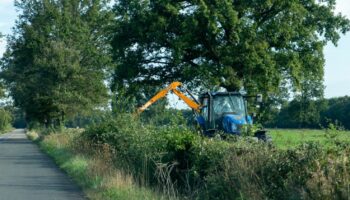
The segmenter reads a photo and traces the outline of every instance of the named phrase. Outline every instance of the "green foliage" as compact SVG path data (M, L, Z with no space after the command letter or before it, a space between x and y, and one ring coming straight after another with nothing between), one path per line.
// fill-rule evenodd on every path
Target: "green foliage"
M8 40L8 46L1 65L2 71L0 75L14 100L15 105L23 109L28 120L49 124L60 124L68 118L73 116L78 112L89 110L106 102L107 92L104 82L104 71L109 63L109 58L106 52L104 25L110 18L106 8L106 1L85 1L75 0L71 1L61 0L59 1L17 1L16 6L21 12L12 36Z
M246 136L250 137L254 137L256 132L263 129L263 126L260 124L254 123L256 124L248 125L243 126L242 131L242 133L241 133L243 137L247 137Z
M342 129L338 126L340 125L330 123L326 129L325 130L325 134L326 138L330 139L328 140L332 140L334 139L338 136L339 132L339 130L340 130Z
M112 98L112 109L114 114L129 112L136 112L137 107L140 107L150 100L150 99L162 89L158 84L158 86L136 85L138 84L126 86L122 85L113 85L112 83L111 89L114 94ZM147 116L161 113L165 109L168 102L166 98L163 98L158 101L149 108L147 112L149 114L143 114Z
M317 128L328 127L329 123L336 124L342 126L346 129L350 129L350 124L348 119L350 119L350 98L346 96L344 97L335 98L327 99L302 99L298 97L289 102L282 103L281 109L275 111L276 107L269 110L272 114L271 119L262 122L265 126L269 127L288 128Z
M164 108L165 106L164 104L158 105L160 104L153 106L149 109L143 112L140 116L142 122L155 125L156 126L174 125L183 126L187 126L187 123L191 120L189 115L187 119L183 115L182 111L174 109L169 108L171 109ZM193 118L193 113L191 113L191 117Z
M132 174L142 183L146 182L152 186L160 188L167 193L174 191L190 199L306 199L312 199L319 196L316 190L331 191L328 193L324 192L322 197L331 199L340 193L344 197L348 197L350 193L348 189L348 180L344 179L340 182L332 181L326 186L319 185L322 174L326 179L341 178L338 174L327 174L326 170L334 170L342 164L329 164L328 161L347 156L350 152L346 145L328 148L324 148L316 143L306 143L288 150L282 150L266 144L240 138L225 141L213 138L209 139L198 135L185 127L176 125L155 126L140 123L137 119L130 115L120 115L117 118L89 128L83 134L83 139L96 145L109 144L113 149L115 166ZM350 160L344 160L342 170L343 176L349 176Z
M288 128L319 128L322 123L322 118L324 117L320 114L326 110L327 110L327 100L322 99L318 100L309 100L303 101L299 99L295 99L290 102L282 107L280 111L276 116L275 122L274 126Z
M85 112L76 114L76 116L70 119L65 122L65 127L70 128L85 128L89 126L97 123L101 123L104 120L112 117L111 113L112 112L103 110L97 109L92 110L94 111L89 112Z
M144 86L144 84L159 85L176 80L210 88L219 85L231 90L238 90L243 86L251 93L263 92L267 97L272 93L278 95L290 86L299 91L306 91L314 96L314 91L323 91L323 68L324 64L323 49L328 40L336 44L341 34L348 31L350 27L349 21L343 16L334 14L334 10L336 1L330 0L320 2L311 0L303 1L267 0L263 1L251 0L253 1L239 0L233 2L229 0L199 1L193 1L151 0L147 1L129 0L120 0L114 7L115 18L113 39L111 44L113 48L114 59L117 64L114 77L114 86L131 88Z
M15 128L26 128L27 124L26 123L25 116L24 112L20 109L13 106L12 103L13 102L5 102L3 106L4 109L8 111L11 115L12 119L12 126Z
M5 97L5 93L4 88L2 83L0 81L0 99L4 97Z
M22 109L17 108L13 108L12 112L13 118L13 127L18 128L25 128L27 127L27 123L25 118L25 114Z
M338 122L339 123L347 129L350 129L350 120L349 122L350 116L350 97L346 96L345 97L333 98L329 99L328 102L328 109L323 112L322 114L324 118L323 121L323 126L327 126L330 120L333 124L334 123Z
M6 130L11 127L12 120L12 116L11 113L3 108L0 108L0 133Z
M109 154L108 149L105 149L106 146L100 146L93 148L87 143L80 143L83 141L78 138L82 133L76 129L67 129L58 134L54 134L43 137L39 144L42 150L50 155L61 168L75 181L82 187L87 198L93 200L98 200L102 199L106 200L123 199L130 199L134 200L141 199L153 200L157 199L162 200L167 199L169 200L173 198L163 196L157 192L145 187L141 187L136 183L134 183L132 179L128 174L114 168L106 160Z

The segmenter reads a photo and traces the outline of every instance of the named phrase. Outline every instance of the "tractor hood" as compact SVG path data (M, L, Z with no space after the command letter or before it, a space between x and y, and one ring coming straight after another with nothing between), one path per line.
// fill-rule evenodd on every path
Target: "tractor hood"
M225 132L231 134L235 134L239 135L243 126L248 124L252 124L251 119L248 115L247 119L245 116L242 115L228 114L224 116L223 119L222 124L223 122L223 128Z

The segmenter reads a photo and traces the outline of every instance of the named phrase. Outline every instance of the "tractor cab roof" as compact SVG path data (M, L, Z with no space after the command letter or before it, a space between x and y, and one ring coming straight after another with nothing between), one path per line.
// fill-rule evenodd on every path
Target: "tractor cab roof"
M203 98L211 96L213 97L218 96L245 96L246 94L246 92L241 91L239 92L210 92L204 93L200 95L200 98Z

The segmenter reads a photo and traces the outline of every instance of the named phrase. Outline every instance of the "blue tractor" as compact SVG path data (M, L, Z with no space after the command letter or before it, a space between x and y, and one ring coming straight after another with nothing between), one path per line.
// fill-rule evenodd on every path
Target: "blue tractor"
M262 95L251 96L247 96L245 92L208 92L199 96L199 101L187 90L181 90L180 86L183 85L179 82L173 82L166 88L159 92L145 104L142 107L138 108L138 113L141 113L151 105L158 100L165 97L170 91L176 95L195 111L197 121L201 128L204 135L211 136L218 131L222 131L228 134L237 135L241 135L245 128L253 125L253 118L248 114L247 105L247 98L255 98L258 103L262 103ZM269 140L265 130L260 130L254 133L257 138L265 141ZM184 93L189 93L190 97L187 97Z

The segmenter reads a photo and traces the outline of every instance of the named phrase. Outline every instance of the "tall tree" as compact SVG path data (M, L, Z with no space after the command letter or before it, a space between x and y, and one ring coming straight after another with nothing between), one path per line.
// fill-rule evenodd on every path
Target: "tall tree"
M0 99L4 97L5 96L4 87L2 82L0 78ZM1 41L3 37L4 37L2 33L0 31L0 41ZM1 61L0 63L1 65Z
M118 0L114 8L116 15L114 33L112 43L114 58L117 65L114 78L114 86L127 87L146 84L158 85L177 80L184 82L207 86L219 85L231 90L238 90L243 86L251 92L261 91L266 94L272 93L277 94L287 87L291 87L296 90L300 90L302 83L311 82L322 83L318 86L322 90L324 60L323 48L329 40L336 45L341 33L346 33L350 29L349 20L339 14L334 14L336 0L197 0L147 0L143 1L135 0Z
M110 62L105 43L106 39L103 28L110 18L110 14L106 7L107 1L101 0L90 1L82 0L61 0L53 1L49 0L31 1L22 0L15 3L17 9L21 10L21 14L17 22L14 33L8 41L7 51L3 59L1 76L4 80L16 105L24 110L28 119L48 124L54 121L61 123L67 117L73 116L78 112L91 109L105 102L107 95L107 90L104 83L105 77L104 71Z

